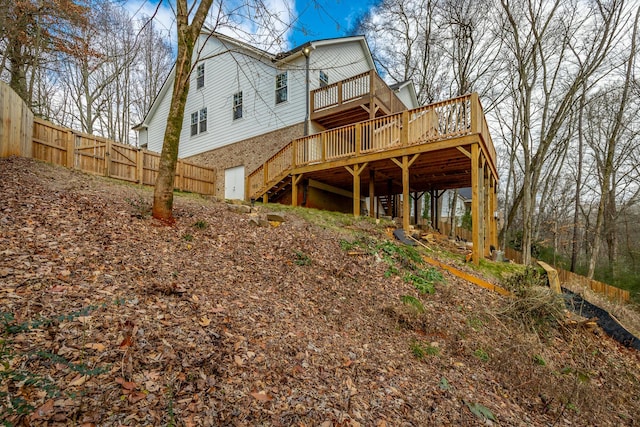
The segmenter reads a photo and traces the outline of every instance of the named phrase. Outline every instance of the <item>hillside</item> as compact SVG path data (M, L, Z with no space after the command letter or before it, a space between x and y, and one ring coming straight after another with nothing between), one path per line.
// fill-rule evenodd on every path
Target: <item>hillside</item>
M192 195L176 196L176 226L162 226L147 215L152 191L23 159L0 159L0 301L3 339L0 349L0 418L10 425L131 425L209 426L214 425L310 426L537 425L638 425L640 410L640 353L623 347L586 323L546 322L547 310L542 306L535 326L520 312L531 308L471 285L443 271L443 281L427 265L418 265L436 285L434 293L420 293L408 278L421 274L411 253L388 239L385 228L366 219L285 209L283 222L264 223L223 203ZM272 207L256 207L263 217Z

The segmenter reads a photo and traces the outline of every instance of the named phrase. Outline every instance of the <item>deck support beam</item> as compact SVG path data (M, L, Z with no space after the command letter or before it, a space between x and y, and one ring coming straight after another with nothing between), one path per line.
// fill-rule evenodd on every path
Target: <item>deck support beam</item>
M474 264L478 265L483 254L484 250L484 210L484 172L485 166L482 153L479 144L472 144L471 149L472 156L471 161L472 189L472 240L473 244L472 253L472 260Z
M368 163L362 164L354 164L352 168L346 165L345 168L353 177L353 211L354 217L360 217L360 176L361 172L365 169Z
M394 163L402 169L403 200L403 207L402 211L403 223L403 228L406 233L409 229L410 223L410 205L409 182L409 169L417 159L419 156L419 154L415 154L410 159L408 155L402 156L402 162L395 158L390 158Z
M291 185L292 197L292 206L298 206L298 185L303 176L302 174L297 174L299 175L292 175L291 177L291 181L292 187Z
M376 214L375 209L376 205L375 200L375 170L370 169L369 176L369 216L372 218L376 218Z

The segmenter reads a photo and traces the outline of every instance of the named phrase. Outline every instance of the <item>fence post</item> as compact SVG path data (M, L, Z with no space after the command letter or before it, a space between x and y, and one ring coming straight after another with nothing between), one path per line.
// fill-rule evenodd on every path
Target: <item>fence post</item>
M67 130L66 151L66 167L71 169L75 169L75 164L74 160L75 154L75 137L72 130Z
M137 179L139 184L142 185L144 184L144 150L139 148L137 153L136 164L136 173Z
M111 140L107 139L105 139L105 152L104 156L105 162L105 169L104 176L108 177L110 176L111 154Z
M362 144L361 137L361 122L359 122L355 124L355 154L356 156L360 155L361 149L361 142Z

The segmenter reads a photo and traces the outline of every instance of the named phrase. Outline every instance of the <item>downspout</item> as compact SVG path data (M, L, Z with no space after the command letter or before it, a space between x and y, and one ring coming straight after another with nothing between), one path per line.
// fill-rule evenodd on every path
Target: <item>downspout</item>
M306 105L304 127L304 136L307 136L309 133L310 106L310 78L309 80L310 57L311 49L309 45L303 49L303 53L305 57L305 68L306 76L305 80L306 86Z

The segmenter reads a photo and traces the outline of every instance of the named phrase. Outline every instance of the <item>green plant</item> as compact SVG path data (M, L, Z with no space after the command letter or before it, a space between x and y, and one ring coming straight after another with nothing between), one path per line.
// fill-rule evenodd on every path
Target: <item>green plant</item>
M535 363L541 366L546 366L546 362L544 359L541 355L536 354L536 355L533 356L533 359Z
M413 355L418 359L422 359L426 356L437 356L439 353L439 348L428 343L422 343L414 339L410 344L410 348Z
M404 277L405 282L413 284L418 291L423 294L433 294L435 291L434 283L443 280L442 274L433 268L429 268L429 269L406 273Z
M489 355L484 349L480 348L476 350L473 353L475 357L484 362L488 362L490 358Z
M442 377L440 380L439 384L439 388L444 391L450 390L451 388L451 387L448 381L445 377Z
M311 258L302 252L294 249L294 253L296 258L294 261L295 264L301 266L306 266L311 265L312 261Z
M476 331L480 330L482 328L484 323L482 319L478 317L472 316L467 319L467 323L470 327Z
M187 233L182 236L182 237L185 241L189 242L193 241L193 235Z
M421 301L415 297L408 295L404 295L401 297L403 304L407 305L417 312L422 314L425 310L425 309Z
M207 222L202 220L197 220L193 225L194 228L201 229L205 229L208 227L208 223Z
M478 403L473 403L465 401L464 402L467 406L471 412L479 418L484 420L485 419L493 421L496 421L494 414L486 407Z

